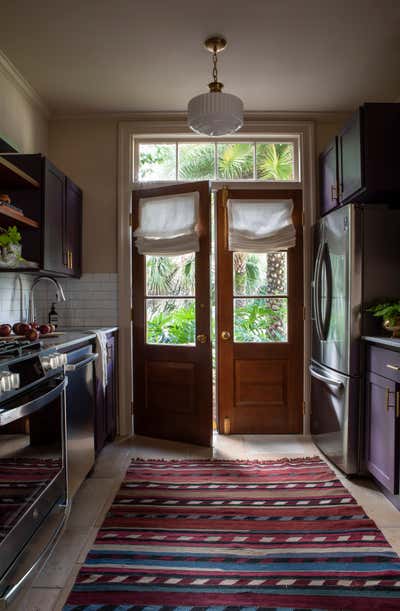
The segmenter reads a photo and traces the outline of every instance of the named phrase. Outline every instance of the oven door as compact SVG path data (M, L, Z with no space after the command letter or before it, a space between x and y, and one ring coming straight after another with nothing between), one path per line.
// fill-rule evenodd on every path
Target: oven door
M67 381L64 377L55 377L37 386L29 392L19 394L16 398L1 404L0 411L0 597L9 588L8 573L13 569L17 558L46 517L54 507L65 503L66 492L65 439L65 389Z
M360 450L359 421L359 396L360 381L356 378L351 378L314 362L312 362L309 369L311 376L311 414L310 425L313 441L330 460L346 473L350 474L359 472L359 454Z

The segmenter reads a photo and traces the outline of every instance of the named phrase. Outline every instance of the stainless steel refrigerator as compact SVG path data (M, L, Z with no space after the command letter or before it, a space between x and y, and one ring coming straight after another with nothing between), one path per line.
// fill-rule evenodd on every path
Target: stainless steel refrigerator
M400 298L400 210L391 209L384 205L368 205L364 206L349 204L332 211L314 226L312 297L312 357L310 365L311 383L311 433L314 441L326 456L348 475L362 471L363 453L363 415L364 411L363 386L364 365L360 338L364 335L384 335L380 322L364 311L369 303L385 298Z

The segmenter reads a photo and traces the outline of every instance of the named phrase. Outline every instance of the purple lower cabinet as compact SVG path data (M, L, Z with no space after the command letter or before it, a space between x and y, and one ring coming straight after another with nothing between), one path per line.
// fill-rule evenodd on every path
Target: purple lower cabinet
M370 473L391 493L397 494L399 490L399 461L398 444L399 430L396 414L396 405L398 386L394 381L369 372L366 378L366 409L365 418L366 428L365 449L366 465Z

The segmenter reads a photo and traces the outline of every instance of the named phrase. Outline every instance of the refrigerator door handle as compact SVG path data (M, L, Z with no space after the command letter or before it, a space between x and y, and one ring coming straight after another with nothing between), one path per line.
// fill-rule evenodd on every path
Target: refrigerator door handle
M322 252L325 244L321 242L319 245L317 254L316 258L313 281L313 291L314 313L315 323L318 337L321 342L323 339L323 335L321 322L320 305L320 284L319 284L321 268L322 260Z
M325 264L326 276L327 293L326 298L326 307L325 318L326 319L322 320L322 315L320 322L322 334L322 339L326 341L328 336L329 329L331 317L332 303L332 269L330 257L329 252L328 244L325 242L322 247L321 261L320 270L320 276L322 272L322 267L323 263ZM319 304L320 302L320 295L319 297Z
M341 382L333 379L329 377L323 375L318 372L310 365L309 367L309 371L312 377L313 377L323 382L339 391L343 388L344 388L344 384Z

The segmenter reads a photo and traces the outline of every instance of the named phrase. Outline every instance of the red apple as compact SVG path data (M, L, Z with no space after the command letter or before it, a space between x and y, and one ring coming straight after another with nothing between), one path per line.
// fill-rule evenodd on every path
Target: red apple
M10 335L12 327L8 324L4 324L0 325L0 336L2 337L6 337Z
M20 323L18 329L18 334L21 335L26 335L31 328L31 325L28 323Z
M39 330L41 335L46 335L50 333L51 332L51 328L50 325L47 324L43 324L39 326Z
M31 340L29 341L34 341L38 339L39 339L39 331L36 329L30 328L25 334L26 339Z
M51 326L51 333L57 332L56 331L56 326L54 324L50 323L49 324L50 328Z
M39 322L38 324L35 320L34 322L31 322L30 324L33 329L39 329L39 325L40 327Z
M15 323L12 328L13 332L17 335L19 335L19 328L21 323L19 322L17 323Z

